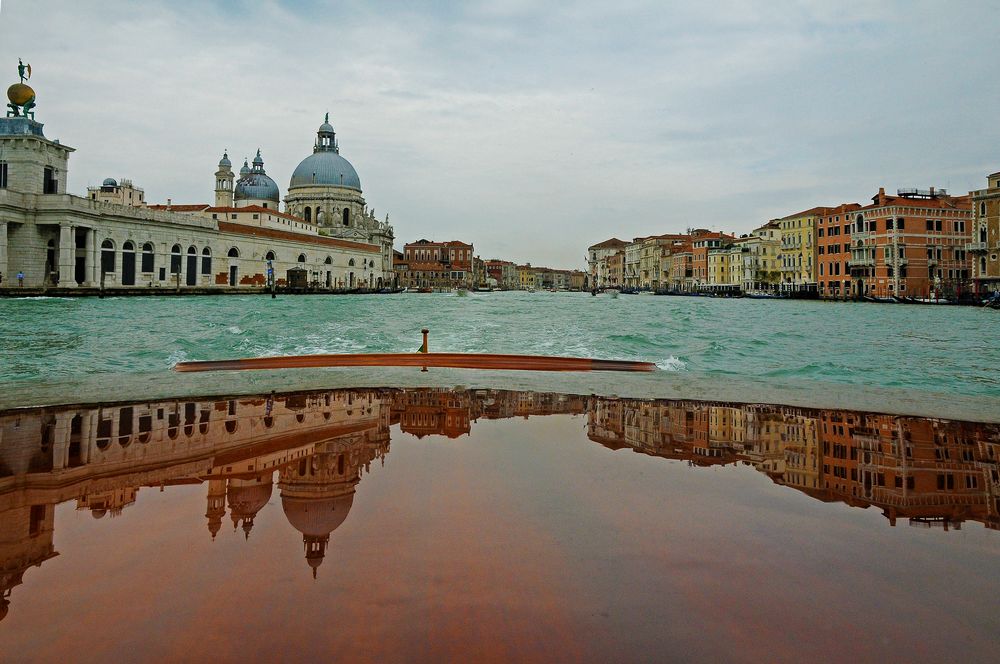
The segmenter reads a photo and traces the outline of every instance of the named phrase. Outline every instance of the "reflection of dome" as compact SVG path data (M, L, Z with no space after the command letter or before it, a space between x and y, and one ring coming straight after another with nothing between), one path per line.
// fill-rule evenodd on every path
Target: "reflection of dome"
M7 615L9 611L9 601L4 598L0 598L0 621L2 621Z
M317 578L317 571L324 559L331 532L341 525L346 518L353 502L354 491L348 494L331 497L307 497L282 494L282 505L287 519L294 528L303 534L303 540L306 562L312 570L313 579Z
M98 519L103 518L106 514L108 510L101 508L91 509L91 515L94 519Z
M249 171L245 171L246 165L240 170L241 177L237 180L234 192L234 200L266 200L278 203L280 196L278 186L264 171L263 162L259 149L253 162L253 166Z
M15 83L8 88L7 95L10 102L17 106L23 106L35 99L35 92L31 87L23 83Z
M342 187L361 190L360 179L353 166L345 159L335 152L317 152L305 159L297 166L292 175L289 188L322 185Z
M230 479L227 493L227 500L230 510L230 514L235 529L240 520L243 520L243 529L247 537L253 526L253 520L256 515L268 502L272 493L272 477L248 480Z
M324 537L328 535L343 523L352 505L354 493L335 497L319 498L311 498L282 495L282 506L287 519L292 526L305 536Z

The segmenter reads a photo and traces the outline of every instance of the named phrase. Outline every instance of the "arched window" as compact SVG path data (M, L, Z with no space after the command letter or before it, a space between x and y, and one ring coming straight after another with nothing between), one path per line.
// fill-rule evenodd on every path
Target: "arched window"
M188 248L187 253L190 255L197 255L197 251L196 247L192 245Z
M333 261L332 262L332 257L328 256L327 256L324 262L324 264L329 265L331 265Z
M155 264L154 259L154 247L152 243L147 242L142 246L141 265L141 271L145 273L153 273Z
M115 272L115 246L113 240L107 239L101 243L101 269L102 273L111 273Z
M238 258L239 256L239 252L237 248L236 247L232 247L228 252L227 256L230 258Z
M343 225L345 226L349 226L350 218L350 212L348 208L344 208L343 213Z
M322 209L317 208L315 215L315 223L320 226L323 222L324 214Z
M274 251L268 251L265 256L265 260L272 261L276 260L276 256Z
M202 252L201 273L203 275L210 275L212 272L212 255L209 247L205 247Z
M311 222L312 216L311 209L308 205L304 209L303 216L304 220L308 222Z
M178 244L174 244L171 250L170 267L171 274L180 274L182 265L182 255L181 257L182 247Z
M123 252L135 252L135 246L132 241L126 241L122 248Z
M355 266L355 259L353 258L352 257L349 261L348 265L351 266Z
M304 263L306 262L306 258L305 254L300 254L297 259L298 264L299 263Z

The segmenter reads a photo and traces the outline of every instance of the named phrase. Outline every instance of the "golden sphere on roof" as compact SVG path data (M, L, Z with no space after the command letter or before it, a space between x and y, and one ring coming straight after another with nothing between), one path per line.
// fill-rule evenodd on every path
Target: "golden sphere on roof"
M10 102L17 106L23 106L35 100L35 92L31 87L23 83L15 83L8 88L7 92L7 96Z

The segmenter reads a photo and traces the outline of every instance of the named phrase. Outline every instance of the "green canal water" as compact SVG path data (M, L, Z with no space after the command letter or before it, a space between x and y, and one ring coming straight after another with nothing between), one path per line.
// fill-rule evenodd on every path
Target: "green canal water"
M1000 314L977 308L637 296L593 297L586 293L509 293L366 296L285 296L274 300L258 296L77 299L45 298L0 300L0 407L69 402L315 387L399 385L452 385L547 389L638 397L713 399L883 410L984 420L1000 420ZM306 353L405 352L418 349L422 327L429 327L432 351L509 352L655 361L661 370L649 375L592 374L565 375L434 370L422 374L413 370L353 369L183 375L170 370L177 361Z

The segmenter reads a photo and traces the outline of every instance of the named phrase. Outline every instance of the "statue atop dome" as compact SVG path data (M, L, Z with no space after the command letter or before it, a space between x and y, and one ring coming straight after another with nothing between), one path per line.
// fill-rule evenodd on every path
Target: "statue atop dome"
M7 90L8 108L7 117L29 117L34 120L35 92L26 82L31 76L31 64L25 64L19 58L18 71L20 82L11 85Z

